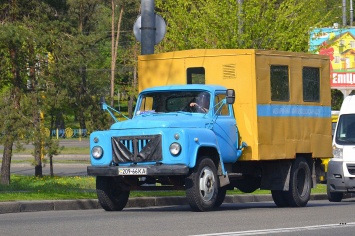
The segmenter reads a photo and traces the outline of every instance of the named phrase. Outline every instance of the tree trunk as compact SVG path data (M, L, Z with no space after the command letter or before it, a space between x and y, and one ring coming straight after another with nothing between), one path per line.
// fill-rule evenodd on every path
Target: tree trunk
M33 44L29 44L29 76L31 83L31 91L33 111L32 116L33 122L34 134L35 136L33 137L34 143L34 148L35 170L35 176L40 177L42 177L42 158L43 142L43 138L41 134L41 128L40 111L38 105L37 90L38 90L37 86L36 69L35 67L36 57Z
M79 122L80 129L82 130L86 129L86 125L85 121L86 121L84 112L89 103L87 97L88 97L87 92L87 72L85 67L81 67L80 70L81 80L81 84L79 92L78 97L77 99L80 101L80 105L76 108L78 109L77 114L77 118ZM82 131L81 134L83 133Z
M115 5L114 0L112 0L112 4L111 29L112 33L111 38L111 76L110 93L110 97L111 99L110 104L112 108L114 105L114 79L116 63L117 55L118 45L120 34L120 28L124 11L124 7L123 4L120 13L117 27L116 38L115 37L115 31L114 33L115 25L114 20L115 16L114 13L115 9Z
M35 169L35 176L40 177L42 177L42 160L43 142L43 138L41 134L40 113L39 115L37 103L36 94L33 94L33 108L34 106L33 113L33 123L35 132L34 143L34 149Z
M7 139L4 144L4 148L2 161L1 172L1 184L5 185L9 185L10 183L10 175L11 159L12 155L13 139Z
M54 177L53 164L53 155L51 155L49 156L50 164L50 176L53 177Z
M133 77L133 81L132 85L133 91L131 91L129 102L128 110L129 116L129 118L132 118L133 116L133 108L134 96L133 92L136 91L137 83L137 66L135 63L134 68ZM135 44L134 49L134 60L136 60L137 56L137 44Z
M35 176L40 177L42 177L43 176L42 171L42 160L41 155L42 145L39 140L38 141L34 143L34 150L35 168Z

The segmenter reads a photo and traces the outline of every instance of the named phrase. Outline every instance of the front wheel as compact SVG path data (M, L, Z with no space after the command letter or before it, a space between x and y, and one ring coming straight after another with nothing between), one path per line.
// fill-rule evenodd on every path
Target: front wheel
M218 191L217 198L215 204L215 206L213 207L217 208L221 206L224 201L226 196L227 188L225 187L220 187Z
M341 202L343 198L343 193L341 192L332 192L330 191L330 187L328 183L327 185L327 196L329 201L332 202Z
M216 205L219 187L219 183L216 168L214 162L209 158L200 158L195 167L186 180L186 194L187 200L191 208L195 211L207 211L213 209Z
M127 188L120 180L118 177L113 177L97 176L96 179L96 189L99 202L103 209L107 211L121 211L126 205L127 204L130 192Z

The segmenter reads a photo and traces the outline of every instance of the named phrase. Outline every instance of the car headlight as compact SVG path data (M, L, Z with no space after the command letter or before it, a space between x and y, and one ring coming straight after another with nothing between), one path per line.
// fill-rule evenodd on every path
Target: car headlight
M171 154L174 156L178 155L181 151L181 145L178 143L175 142L171 144L169 148Z
M103 155L103 149L99 146L94 146L91 151L92 156L96 159L98 159L102 157Z
M343 157L343 150L342 148L338 148L335 146L333 146L333 158L337 158L342 159Z

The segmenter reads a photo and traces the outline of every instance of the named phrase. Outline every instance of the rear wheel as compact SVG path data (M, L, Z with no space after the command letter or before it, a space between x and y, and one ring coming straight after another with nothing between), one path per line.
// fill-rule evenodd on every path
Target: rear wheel
M216 204L218 194L219 186L218 178L216 168L214 162L209 158L200 158L195 167L186 180L186 194L187 200L189 204L194 211L206 211L210 210L214 208Z
M276 205L276 206L281 207L288 207L289 205L286 194L288 192L277 190L273 190L271 191L273 200Z
M306 159L302 157L298 157L294 162L291 168L290 178L289 191L286 193L289 205L293 207L302 207L306 206L310 198L312 180L311 182L311 173L309 165L306 160Z
M127 204L130 192L127 188L120 180L118 177L97 176L96 179L96 189L99 202L103 209L107 211L121 211L126 205Z

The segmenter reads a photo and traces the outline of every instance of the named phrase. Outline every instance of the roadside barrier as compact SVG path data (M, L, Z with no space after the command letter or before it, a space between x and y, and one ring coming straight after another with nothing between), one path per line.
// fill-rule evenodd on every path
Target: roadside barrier
M73 129L69 127L68 128L62 129L54 129L50 131L48 128L45 128L45 133L47 136L51 135L52 137L56 137L57 139L62 138L78 138L87 137L88 135L87 129Z

